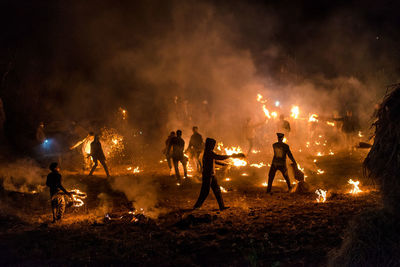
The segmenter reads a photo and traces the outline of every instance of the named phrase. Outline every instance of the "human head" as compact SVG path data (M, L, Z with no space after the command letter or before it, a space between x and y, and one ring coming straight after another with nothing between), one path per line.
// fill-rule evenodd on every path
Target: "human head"
M177 130L176 133L177 136L180 137L182 136L182 131L181 130Z
M278 141L282 141L284 137L284 134L282 133L277 133Z
M94 135L94 141L97 142L99 141L99 135L95 134L97 135Z
M211 151L215 148L216 142L216 140L211 138L207 138L205 144L205 151Z
M175 132L173 131L171 131L170 134L170 136L175 136Z
M50 170L52 171L56 171L57 170L58 171L59 170L58 163L56 162L52 162L49 167Z
M195 133L198 131L198 127L197 126L193 126L192 130L194 134Z
M95 135L94 132L90 131L92 132L89 132L89 136L94 136Z

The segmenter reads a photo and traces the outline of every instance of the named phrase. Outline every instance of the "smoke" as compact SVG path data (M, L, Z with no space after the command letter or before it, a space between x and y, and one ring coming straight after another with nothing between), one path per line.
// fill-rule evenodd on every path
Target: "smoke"
M14 191L24 193L35 193L42 192L45 187L45 177L46 173L44 171L36 162L31 159L20 159L15 162L2 165L0 168L0 177L2 180L2 184L4 189L10 191Z
M124 193L129 201L132 201L134 206L138 213L142 213L149 217L156 218L162 213L166 211L162 208L158 208L158 186L155 185L155 181L147 177L145 178L143 177L121 176L111 182L111 185L113 189Z
M201 1L155 1L150 2L108 3L86 2L72 4L54 3L45 11L53 11L30 18L34 22L43 16L49 18L54 29L38 24L38 29L26 36L27 45L35 43L32 49L26 49L18 59L16 68L23 77L22 82L10 81L7 86L14 89L6 92L6 112L20 114L21 107L10 103L21 92L28 91L29 103L21 102L28 112L17 117L30 121L29 125L35 125L35 120L88 120L94 124L118 127L117 113L119 107L127 108L130 127L125 127L124 132L141 131L144 137L142 141L150 145L161 146L165 135L178 128L184 129L184 137L188 138L192 126L197 125L203 135L234 143L243 142L242 128L245 118L263 119L263 115L255 100L257 93L262 93L271 99L279 99L289 111L292 104L300 105L301 111L329 115L336 111L342 116L349 108L365 124L373 110L364 108L373 104L382 96L385 85L396 82L398 62L389 51L396 50L396 39L384 38L391 33L383 26L391 21L371 23L372 10L359 7L357 1L341 5L317 3L318 14L313 13L307 3L286 4ZM37 55L36 46L42 47L43 56ZM28 114L35 109L35 118ZM24 61L35 62L27 66Z

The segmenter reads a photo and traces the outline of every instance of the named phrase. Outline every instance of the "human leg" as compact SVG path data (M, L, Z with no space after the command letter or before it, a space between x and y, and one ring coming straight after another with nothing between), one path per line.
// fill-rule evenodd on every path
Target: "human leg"
M211 181L211 187L218 203L220 210L223 210L225 207L222 196L221 190L219 185L218 184L217 180L215 176L212 176Z
M93 173L97 167L98 165L98 160L97 159L93 159L94 163L94 164L89 174L89 176L93 175Z
M200 208L207 197L209 193L211 180L211 177L204 177L203 175L202 184L202 185L200 193L198 199L195 204L194 207L195 208Z
M271 164L270 170L268 176L268 180L267 193L270 193L272 188L272 184L277 170L277 168L275 164Z
M107 177L109 177L110 176L107 165L104 159L101 159L100 162L102 165L106 173Z

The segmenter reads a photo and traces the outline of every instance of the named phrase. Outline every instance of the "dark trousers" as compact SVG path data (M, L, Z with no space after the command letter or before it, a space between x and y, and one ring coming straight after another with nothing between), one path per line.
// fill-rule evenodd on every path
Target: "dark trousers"
M93 159L94 163L94 165L91 170L89 174L89 176L91 176L97 167L98 166L98 162L99 160L102 165L106 173L107 177L111 176L109 174L108 168L104 159Z
M168 155L166 155L166 159L170 170L172 169L172 157Z
M194 204L194 208L198 208L201 207L208 195L211 187L219 205L219 208L222 209L224 208L224 203L222 197L221 191L219 186L217 180L214 175L209 176L205 176L203 175L201 191L197 201L195 205Z
M181 157L183 158L173 158L173 162L175 170L175 175L179 183L181 179L180 178L179 167L178 165L180 161L183 167L184 173L184 177L187 178L187 161L186 157Z
M192 151L191 153L192 159L194 163L194 164L196 167L197 172L201 173L202 169L202 165L200 157L201 151Z
M273 180L274 180L276 172L279 170L282 174L288 186L289 191L291 188L290 180L288 175L288 171L286 165L279 165L271 164L270 170L269 173L267 192L267 193L271 192Z

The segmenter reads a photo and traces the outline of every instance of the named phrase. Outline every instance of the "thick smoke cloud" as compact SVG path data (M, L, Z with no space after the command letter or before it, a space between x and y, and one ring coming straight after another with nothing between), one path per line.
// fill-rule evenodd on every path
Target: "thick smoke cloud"
M390 12L391 6L380 8L373 3L367 5L376 7L375 11L355 1L344 4L300 2L295 4L230 1L154 1L109 3L88 2L71 3L58 2L16 5L10 2L3 5L12 11L22 14L23 18L11 20L12 33L7 35L3 46L10 48L2 56L5 62L13 62L12 69L2 84L2 94L9 119L8 126L11 138L22 140L31 138L38 122L60 120L95 121L99 124L110 125L115 121L115 114L120 106L128 109L131 128L143 130L146 142L160 146L164 135L171 130L182 127L186 138L192 125L198 125L205 135L235 142L242 140L241 127L245 118L262 119L263 115L255 100L256 94L261 93L273 99L279 98L283 103L304 106L304 111L327 115L336 110L342 114L351 108L363 123L367 121L378 98L382 97L386 84L397 82L398 69L397 56L387 51L398 51L397 40L386 26L399 20Z

